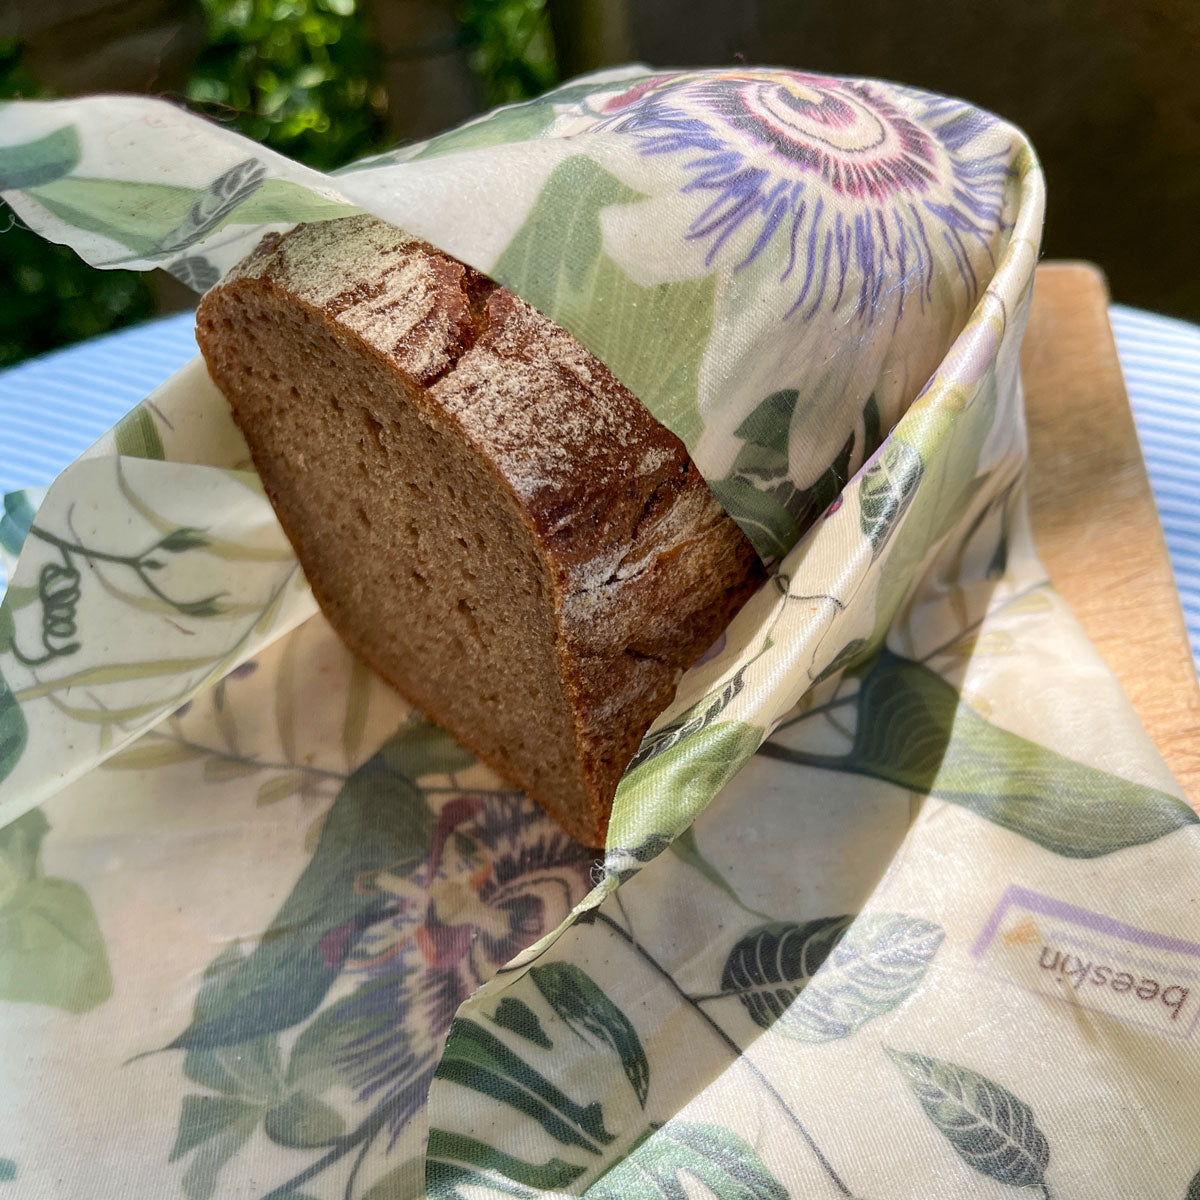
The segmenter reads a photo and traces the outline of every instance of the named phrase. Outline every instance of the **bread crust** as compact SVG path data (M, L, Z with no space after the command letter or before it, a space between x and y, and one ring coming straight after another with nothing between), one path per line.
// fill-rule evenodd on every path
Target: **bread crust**
M706 649L763 579L763 565L742 532L716 502L681 441L565 330L486 277L403 232L369 217L352 217L267 236L242 264L202 300L197 315L197 337L214 379L229 398L261 474L268 451L238 403L239 384L222 342L230 308L249 289L309 309L340 338L348 338L401 376L426 419L454 429L513 498L549 578L555 649L590 795L564 808L557 798L534 795L584 844L602 846L616 783L654 717L671 702L680 673ZM305 560L303 531L272 495L323 610L332 612L322 581ZM357 638L352 648L412 701L423 702ZM451 729L470 749L481 754L468 729Z

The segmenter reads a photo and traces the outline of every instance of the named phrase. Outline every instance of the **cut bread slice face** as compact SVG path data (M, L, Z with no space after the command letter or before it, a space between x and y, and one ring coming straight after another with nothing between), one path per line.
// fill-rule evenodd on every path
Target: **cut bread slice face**
M352 217L271 236L199 304L196 334L213 380L229 400L264 485L326 617L350 648L475 755L542 805L581 843L602 846L618 780L651 722L671 701L680 674L710 645L763 578L761 562L743 534L714 499L681 442L564 330L477 272L372 217Z

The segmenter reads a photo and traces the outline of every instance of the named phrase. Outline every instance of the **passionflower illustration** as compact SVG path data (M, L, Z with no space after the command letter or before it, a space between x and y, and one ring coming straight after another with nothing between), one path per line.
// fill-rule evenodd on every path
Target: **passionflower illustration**
M336 1064L362 1101L377 1104L394 1136L423 1103L440 1055L443 1039L460 1004L510 958L556 926L588 889L594 854L566 837L546 815L515 794L465 794L451 799L441 808L428 861L413 875L382 869L356 879L355 889L387 898L380 915L368 929L333 929L323 938L322 949L331 962L343 961L344 977L358 980L355 992L335 1008L347 1034Z
M901 312L907 296L930 301L938 261L947 260L973 301L980 287L975 262L992 261L1009 161L1008 138L999 138L993 153L962 154L964 146L1001 125L967 104L893 86L783 71L757 71L653 76L605 100L593 130L623 134L635 139L643 156L672 156L687 176L680 191L697 199L699 207L685 237L705 244L708 264L727 254L737 270L770 252L780 264L779 282L793 290L790 310L811 318L825 303L834 309L850 299L859 317L873 320L885 295L895 292Z

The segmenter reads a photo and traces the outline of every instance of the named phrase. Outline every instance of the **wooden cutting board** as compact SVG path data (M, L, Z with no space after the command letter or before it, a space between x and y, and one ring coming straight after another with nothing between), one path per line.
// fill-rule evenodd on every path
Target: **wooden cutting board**
M1030 483L1034 538L1051 579L1119 680L1140 717L1194 807L1200 807L1200 693L1171 568L1140 449L1109 321L1107 288L1101 271L1087 263L1051 262L1037 268L1033 307L1022 355L1032 465Z

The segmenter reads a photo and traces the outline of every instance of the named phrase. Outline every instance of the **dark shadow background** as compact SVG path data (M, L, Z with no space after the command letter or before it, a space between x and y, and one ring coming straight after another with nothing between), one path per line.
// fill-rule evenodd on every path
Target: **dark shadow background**
M147 92L186 102L306 162L322 167L446 128L493 104L522 98L580 72L635 59L658 66L776 65L891 79L963 97L1019 123L1030 136L1046 168L1049 198L1044 252L1049 257L1091 259L1107 273L1115 300L1200 322L1200 0L702 0L0 0L0 95L67 95L116 90ZM190 302L170 281L104 279L59 252L35 246L17 226L0 238L0 363Z
M1116 300L1197 320L1200 312L1200 2L1187 0L858 0L637 0L624 7L630 55L657 64L719 65L742 61L885 78L966 98L1015 122L1028 132L1047 172L1048 206L1044 251L1048 256L1089 258L1105 269ZM562 68L584 67L587 45L558 36ZM611 7L563 0L559 10Z

